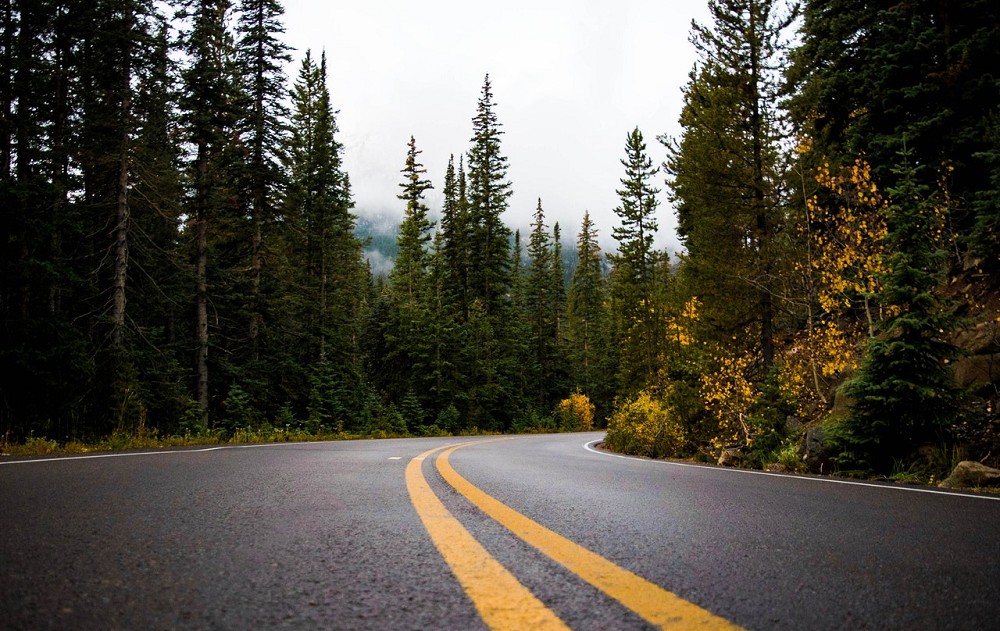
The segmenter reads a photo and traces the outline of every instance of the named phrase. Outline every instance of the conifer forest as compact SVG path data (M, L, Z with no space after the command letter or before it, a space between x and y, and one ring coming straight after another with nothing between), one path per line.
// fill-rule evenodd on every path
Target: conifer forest
M596 225L584 207L575 226L550 221L541 198L524 233L504 223L512 192L501 117L487 67L468 124L468 145L456 147L444 174L423 167L419 137L399 146L397 253L387 276L371 272L338 131L338 95L329 92L324 51L293 51L284 43L281 0L2 0L0 11L0 197L4 230L0 250L0 446L44 439L60 444L139 436L239 439L323 436L389 436L607 429L607 446L625 453L715 461L728 451L747 466L813 467L862 475L938 475L957 457L996 464L1000 456L1000 4L994 0L858 2L843 0L707 0L710 19L692 24L689 40L698 57L684 88L679 134L622 128L616 225ZM676 217L680 252L656 250L654 236L669 216ZM427 206L431 189L444 198L440 209Z

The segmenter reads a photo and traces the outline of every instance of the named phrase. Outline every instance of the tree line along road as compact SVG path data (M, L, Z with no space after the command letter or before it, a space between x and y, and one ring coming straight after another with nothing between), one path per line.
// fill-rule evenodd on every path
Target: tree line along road
M1000 610L1000 497L723 469L616 456L594 449L601 433L509 437L447 438L265 445L0 461L0 628L254 628L295 627L349 629L508 628L635 629L653 628L844 629L982 629L994 627Z

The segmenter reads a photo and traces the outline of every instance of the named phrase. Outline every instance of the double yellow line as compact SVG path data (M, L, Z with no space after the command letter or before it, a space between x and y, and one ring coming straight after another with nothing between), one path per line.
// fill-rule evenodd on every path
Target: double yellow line
M475 441L428 450L411 460L406 469L406 480L412 503L435 544L484 621L491 629L568 629L566 625L478 543L475 539L445 507L429 486L422 472L422 461L443 450L436 459L437 469L447 482L481 510L526 542L655 626L667 629L739 629L735 625L624 569L517 512L471 484L454 470L448 459L456 449L486 441Z

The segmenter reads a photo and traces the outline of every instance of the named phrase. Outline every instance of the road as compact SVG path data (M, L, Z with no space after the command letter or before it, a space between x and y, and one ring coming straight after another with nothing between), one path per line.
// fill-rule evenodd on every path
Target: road
M519 628L644 629L676 622L706 628L791 629L990 629L1000 621L1000 501L995 497L757 473L619 457L592 448L600 433L537 436L387 440L200 449L82 458L0 460L0 629L212 628L451 629Z

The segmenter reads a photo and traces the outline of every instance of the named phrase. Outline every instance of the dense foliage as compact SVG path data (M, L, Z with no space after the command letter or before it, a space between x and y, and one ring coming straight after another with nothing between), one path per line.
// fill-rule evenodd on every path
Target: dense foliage
M296 77L286 78L281 3L275 0L95 0L8 0L0 17L0 204L5 209L0 282L0 442L43 436L61 441L128 435L231 436L277 428L299 436L338 433L421 434L552 429L578 430L607 425L609 446L645 455L715 457L740 452L748 463L793 465L802 428L827 424L827 461L846 470L889 473L949 449L977 459L998 453L996 387L964 392L953 379L953 330L996 321L986 304L1000 266L1000 78L1000 9L985 0L854 4L838 0L708 0L710 20L690 32L698 57L685 90L679 137L659 137L667 159L656 165L638 127L624 134L618 225L605 229L617 250L602 253L596 226L584 208L575 241L547 220L541 198L524 239L503 222L512 193L501 122L489 75L471 118L469 145L452 157L444 174L427 174L415 137L400 149L399 226L393 271L377 279L366 265L323 55L303 52ZM662 184L677 216L681 253L656 251ZM426 194L437 187L444 197L441 209L428 208ZM954 275L965 274L962 291L951 289Z

